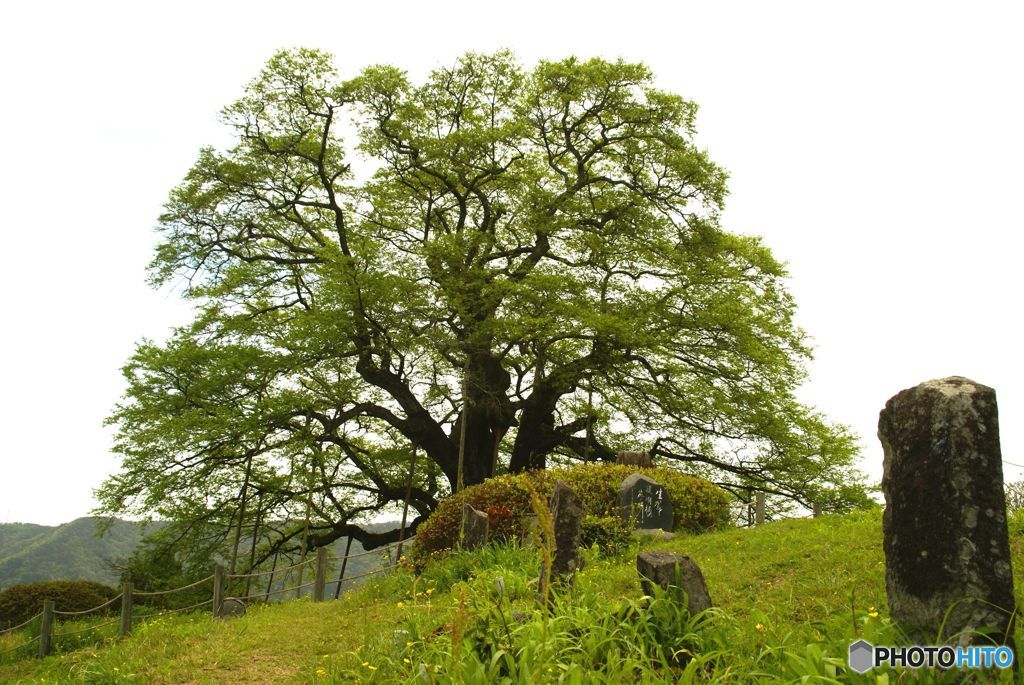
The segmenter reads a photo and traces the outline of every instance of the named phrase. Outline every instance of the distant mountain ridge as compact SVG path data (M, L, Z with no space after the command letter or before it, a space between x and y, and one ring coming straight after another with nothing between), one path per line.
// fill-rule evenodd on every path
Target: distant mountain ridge
M130 555L142 538L141 525L135 522L115 520L109 530L100 538L96 536L99 517L83 517L58 526L18 523L0 524L0 589L22 583L46 580L79 579L114 585L119 582L119 575L108 562Z
M83 517L58 526L23 523L0 524L0 590L17 584L49 580L87 580L114 586L120 583L119 572L112 568L110 562L130 556L142 540L144 531L141 523L116 519L100 539L96 536L98 523L104 519L93 517ZM346 576L355 576L380 566L380 559L371 554L352 559L346 570ZM379 532L398 527L397 522L363 524L368 530ZM341 538L331 545L331 553L336 556L344 555L347 538ZM354 540L350 551L353 555L363 551L361 544ZM149 532L162 524L158 522L147 525L145 532Z

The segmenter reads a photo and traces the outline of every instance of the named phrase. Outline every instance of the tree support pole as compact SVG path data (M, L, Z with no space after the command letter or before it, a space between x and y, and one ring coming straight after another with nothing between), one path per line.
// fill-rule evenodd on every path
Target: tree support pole
M350 551L353 541L353 537L350 535L347 542L345 551L336 587L334 598L337 599L339 598L343 580L347 565Z
M407 480L407 484L404 502L399 539L396 555L397 560L401 558L407 522L407 517L411 495L412 482L414 473L414 470L418 454L417 448L413 444Z

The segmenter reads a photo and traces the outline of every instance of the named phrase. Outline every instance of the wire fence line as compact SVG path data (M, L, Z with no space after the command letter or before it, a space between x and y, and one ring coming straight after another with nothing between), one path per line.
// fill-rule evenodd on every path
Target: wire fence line
M81 611L60 611L55 609L53 599L43 599L43 611L15 626L0 630L0 637L25 629L39 619L39 633L20 644L0 651L0 656L11 654L37 643L38 649L36 655L41 658L50 653L55 639L73 637L94 632L119 623L118 637L123 638L131 631L135 598L164 597L187 591L212 581L212 597L186 606L138 616L138 621L194 610L209 606L214 617L223 617L224 602L229 599L243 601L269 601L269 597L295 592L298 599L304 589L312 588L312 601L325 601L325 585L336 584L336 599L343 583L394 570L398 564L398 559L392 556L391 549L411 543L411 538L377 548L340 556L331 555L326 547L319 548L315 556L283 568L245 574L227 574L223 564L214 564L214 574L177 588L158 591L135 591L131 580L123 583L121 593L98 606ZM121 605L120 617L73 630L61 632L54 629L58 618L65 618L75 621L90 620L85 617L107 609L119 601ZM241 597L227 597L228 582L260 577L271 575L266 591L245 594ZM285 579L290 572L315 563L314 580L278 589L272 589L274 574L281 574ZM353 576L344 575L348 560L372 554L387 558L387 564ZM327 580L328 563L342 561L341 572L336 580ZM297 578L302 579L301 569Z

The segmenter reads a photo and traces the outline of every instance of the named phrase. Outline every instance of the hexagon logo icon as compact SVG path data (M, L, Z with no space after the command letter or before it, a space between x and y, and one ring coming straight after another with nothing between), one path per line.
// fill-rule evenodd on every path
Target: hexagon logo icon
M848 654L848 663L851 669L858 674L862 674L873 668L873 657L874 649L873 645L862 639L850 644Z

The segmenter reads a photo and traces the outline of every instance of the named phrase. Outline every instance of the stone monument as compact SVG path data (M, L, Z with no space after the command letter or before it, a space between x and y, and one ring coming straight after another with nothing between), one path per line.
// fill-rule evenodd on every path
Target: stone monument
M623 480L619 490L618 502L623 519L635 529L660 529L670 533L673 529L673 514L671 502L664 487L649 477L636 472Z
M973 642L976 631L992 631L992 639L1012 644L1014 599L1006 514L995 390L960 376L929 381L892 396L880 413L878 433L884 452L882 487L886 502L883 522L887 593L890 613L912 639L931 645L942 627L942 641Z

